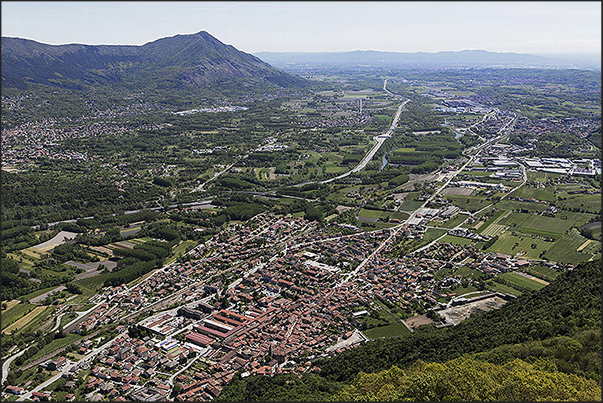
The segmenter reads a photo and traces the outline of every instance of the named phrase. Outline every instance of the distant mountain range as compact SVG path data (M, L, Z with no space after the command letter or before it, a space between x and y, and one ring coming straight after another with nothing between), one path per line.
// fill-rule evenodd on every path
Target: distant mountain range
M393 68L416 67L438 67L442 68L461 67L526 67L549 68L578 68L600 70L601 66L600 55L580 58L572 57L546 57L537 55L514 53L500 53L481 50L446 51L430 53L426 52L407 53L357 50L348 52L258 52L254 54L271 65L281 68L292 67L378 67Z
M190 35L178 35L153 41L141 46L67 44L63 45L49 45L21 38L1 37L1 55L2 87L26 88L30 82L60 87L80 89L90 85L121 85L135 87L142 85L170 88L185 87L209 87L230 83L244 86L267 85L285 87L306 85L306 81L276 69L258 58L221 42L205 31Z

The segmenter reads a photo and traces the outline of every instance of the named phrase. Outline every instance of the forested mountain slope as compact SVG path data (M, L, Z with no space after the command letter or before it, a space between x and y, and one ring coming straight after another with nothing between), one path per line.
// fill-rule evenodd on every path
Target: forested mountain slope
M67 44L63 45L48 45L25 39L2 37L2 87L27 88L29 84L34 83L64 88L83 89L90 85L119 85L132 87L151 87L160 85L164 87L206 87L234 80L243 85L272 84L280 87L305 86L305 80L277 70L253 55L242 52L230 45L224 44L205 31L196 34L182 35L159 39L141 46Z

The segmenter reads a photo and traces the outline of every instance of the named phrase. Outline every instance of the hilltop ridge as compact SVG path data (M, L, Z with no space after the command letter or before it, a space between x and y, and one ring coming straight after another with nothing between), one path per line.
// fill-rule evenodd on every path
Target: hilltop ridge
M150 86L164 84L173 87L205 87L232 81L247 85L270 84L281 87L304 86L305 80L280 71L252 55L238 50L233 45L226 45L205 31L190 35L179 35L159 39L140 46L126 45L88 45L80 44L50 45L20 38L2 37L2 87L24 88L34 83L66 88L81 89L89 85L105 85Z

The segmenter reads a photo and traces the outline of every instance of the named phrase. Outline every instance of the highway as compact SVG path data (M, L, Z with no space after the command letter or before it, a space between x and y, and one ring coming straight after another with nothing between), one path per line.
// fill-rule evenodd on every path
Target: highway
M213 180L230 169L231 168L237 163L235 162L227 167L223 170L217 173L214 173L214 176L198 186L198 187L192 190L191 192L196 192L203 191L203 187L209 182Z
M403 102L400 105L390 127L384 134L374 137L373 140L377 142L371 149L364 157L361 161L358 166L347 172L343 174L336 177L332 178L319 182L319 183L323 184L331 182L348 176L352 173L358 172L365 168L366 166L372 159L376 153L387 139L390 138L397 125L400 116L403 108L410 100L408 99Z

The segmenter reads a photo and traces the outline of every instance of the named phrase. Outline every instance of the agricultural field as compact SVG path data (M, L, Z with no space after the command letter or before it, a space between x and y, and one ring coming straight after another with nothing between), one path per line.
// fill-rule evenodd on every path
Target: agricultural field
M503 233L507 228L507 226L499 224L490 224L485 230L481 231L481 235L492 237L497 236Z
M533 198L539 200L551 202L555 202L555 190L551 188L545 188L545 189L526 186L522 186L519 190L518 196L524 198Z
M26 362L32 362L42 357L49 352L51 352L68 345L73 343L82 338L83 337L77 334L71 333L62 338L55 339L46 345L35 354L30 357Z
M410 333L408 329L400 322L396 322L391 324L383 326L373 328L363 331L363 334L370 339L385 338L389 338L393 337L402 336Z
M523 292L512 287L489 280L486 284L489 290L491 290L495 292L499 292L507 294L509 294L517 296L521 295Z
M198 243L192 240L187 240L185 241L181 241L179 245L175 246L172 251L172 253L173 257L167 260L165 264L168 264L174 262L179 257L196 246L197 244Z
M577 223L573 221L531 214L521 213L514 213L505 218L500 220L498 224L508 226L512 229L532 234L548 236L555 236L563 234L570 228ZM583 223L578 223L580 225Z
M487 197L473 196L464 196L448 195L443 196L451 202L454 205L460 208L461 210L466 211L474 212L479 210L487 206L492 203L485 198Z
M594 241L587 244L585 243L590 240L585 238L573 227L570 231L552 245L545 255L548 259L558 262L563 263L575 264L597 258L601 256L601 245L600 241ZM577 250L582 247L582 249Z
M425 233L423 239L424 240L430 242L434 240L447 233L448 229L432 228L428 228Z
M458 214L453 217L443 222L440 220L433 221L427 224L430 225L437 226L443 228L451 229L457 226L463 222L468 219L468 216L463 214Z
M445 243L449 243L455 245L467 245L472 243L473 241L472 239L454 236L450 235L446 235L446 236L442 238L439 242Z
M454 275L460 275L464 277L469 278L477 279L484 276L484 274L476 270L470 268L466 266L462 266L454 272Z
M466 266L463 266L455 270L454 268L444 267L437 271L434 276L435 280L440 280L444 278L459 275L463 277L477 279L484 276L484 274L476 270L470 268Z
M403 211L407 211L411 212L422 206L424 203L424 201L420 201L415 199L421 195L421 193L419 192L409 192L406 196L403 203L401 205L399 209Z
M473 227L476 233L481 233L488 228L491 224L496 224L503 218L511 214L511 211L505 210L498 210L492 214L491 209L487 209L480 215L479 220ZM488 213L489 218L484 217Z
M595 194L593 195L583 195L571 196L562 200L561 201L561 197L556 204L561 208L578 209L582 212L595 213L600 213L601 209L601 194Z
M26 328L29 324L35 320L40 319L42 314L49 308L52 308L49 310L54 310L55 307L40 306L36 306L35 308L2 330L2 334L10 334L14 331L20 331ZM47 317L46 313L43 317Z
M325 173L329 174L330 173L343 173L347 171L348 170L346 167L342 167L338 166L337 165L332 163L327 163L329 164L326 164L324 169Z
M561 175L559 174L547 172L529 170L527 173L528 181L533 181L543 183L545 183L550 180L553 179L561 177Z
M357 218L361 221L370 221L374 222L378 221L387 222L391 219L403 220L409 217L408 213L376 210L372 210L363 208L357 214ZM360 218L366 218L363 220Z
M540 238L524 235L515 235L508 231L499 235L499 239L491 246L486 250L489 252L497 252L512 255L526 259L541 259L541 254L547 253L547 251L553 247L554 243Z
M547 286L541 282L528 278L517 273L511 272L507 272L509 273L504 273L500 274L500 278L506 280L512 284L516 284L521 287L527 288L531 290L538 290Z
M2 310L2 327L3 329L10 325L34 309L37 305L26 303L21 303L20 304L18 300L16 305L12 300L11 305L7 310Z
M560 272L551 269L544 266L538 265L530 266L521 269L531 275L542 279L549 282L554 280L560 273Z
M546 210L549 204L542 203L528 202L512 200L507 199L503 199L494 205L495 208L514 211L515 210L525 210L529 212L536 212L540 213Z

